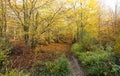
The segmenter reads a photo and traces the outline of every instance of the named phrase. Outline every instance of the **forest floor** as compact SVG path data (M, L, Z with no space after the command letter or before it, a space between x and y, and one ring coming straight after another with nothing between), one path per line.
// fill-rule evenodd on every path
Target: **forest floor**
M70 64L71 74L71 76L84 76L84 72L82 68L83 67L80 67L78 62L76 58L70 53L71 45L72 44L58 43L54 43L46 45L41 45L37 47L35 51L34 51L26 46L24 43L25 42L20 41L22 42L18 41L14 41L16 42L12 42L12 44L14 47L12 51L12 55L9 58L10 62L8 66L9 66L9 68L20 70L25 69L29 69L34 66L35 62L40 61L45 61L43 62L51 61L58 58L60 54L66 54L65 55L67 56L69 64ZM59 54L55 54L58 53L59 53Z

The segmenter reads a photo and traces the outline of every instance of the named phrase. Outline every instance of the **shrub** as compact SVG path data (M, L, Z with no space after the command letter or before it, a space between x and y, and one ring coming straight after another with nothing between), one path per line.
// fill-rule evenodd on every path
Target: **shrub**
M120 47L120 39L119 37L115 43L114 48L113 50L116 55L120 56L120 49L119 51Z
M98 51L94 52L87 52L79 53L79 57L78 55L79 60L81 60L81 62L84 66L86 71L87 76L106 76L108 74L112 76L119 76L120 70L119 72L120 68L120 67L117 67L111 59L111 53L109 52L101 51Z
M113 50L116 63L120 65L120 37L116 40Z
M72 51L75 55L79 55L80 52L82 47L81 46L80 44L76 43L74 44L73 45L71 49Z
M83 38L79 43L73 44L72 49L71 49L74 55L77 56L77 57L82 64L85 68L86 74L88 76L120 76L120 66L117 66L114 61L113 55L114 55L112 51L113 49L115 54L116 52L116 57L119 57L114 59L118 59L116 60L120 61L120 57L119 59L120 55L119 53L120 49L119 51L120 45L120 38L116 43L114 47L114 50L111 46L113 45L111 41L111 44L110 42L108 46L107 43L105 47L102 46L100 47L97 46L101 44L96 44L96 41L92 40L95 38L93 38L88 34L90 33L85 33L87 34L84 34Z
M4 74L0 74L0 76L17 76L18 74L12 71L11 72L7 72Z
M112 76L120 76L120 66L116 65L117 64L112 64L111 73Z
M0 71L3 69L1 68L7 64L7 56L2 52L0 52Z
M59 59L51 62L48 62L43 65L43 62L37 62L33 69L33 75L31 76L69 76L70 74L69 64L68 63L66 58L64 57L66 56L61 56Z
M24 71L19 72L15 72L13 69L12 71L8 71L4 74L0 74L0 76L30 76L30 75L23 72Z
M83 36L82 40L79 41L81 42L73 44L72 49L71 49L74 54L76 54L80 52L91 51L95 51L97 49L97 45L96 47L95 41L96 39L90 36L90 34L86 32Z
M1 41L0 44L0 68L1 68L5 66L7 63L7 58L10 53L11 48L12 48L7 42L3 41ZM0 70L1 70L2 69L0 69Z

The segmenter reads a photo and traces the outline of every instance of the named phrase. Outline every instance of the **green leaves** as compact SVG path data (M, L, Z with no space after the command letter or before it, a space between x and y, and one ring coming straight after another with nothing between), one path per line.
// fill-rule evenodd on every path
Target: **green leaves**
M87 51L83 52L79 51L79 47L78 46L79 44L74 44L76 45L72 45L74 46L73 50L75 50L73 52L78 58L81 62L84 67L85 67L86 75L89 76L106 76L108 73L113 76L119 76L120 70L119 72L120 68L120 67L116 65L113 61L111 57L112 57L112 55L111 51L104 51L100 50L96 51ZM77 45L77 47L77 48L74 47Z
M79 57L79 61L80 59L85 68L86 72L88 76L90 75L101 76L105 76L104 73L112 73L113 69L115 74L116 71L118 71L118 67L114 68L113 66L115 66L115 64L113 64L113 63L110 59L111 54L110 56L109 52L101 51L97 51L93 52L86 52L80 53L78 57ZM111 69L112 68L112 71Z
M40 64L42 63L38 64L37 65L34 69L33 67L34 71L33 70L34 75L32 76L69 76L70 74L70 70L69 65L65 56L62 56L57 60L45 63L42 67L41 65L44 63Z
M84 34L82 41L73 45L72 47L72 51L74 54L74 56L75 54L80 62L81 60L82 65L85 67L86 75L89 76L105 76L109 75L114 76L119 76L120 70L119 72L120 68L120 67L116 65L113 59L113 51L112 53L113 48L111 47L110 46L110 45L104 48L103 46L99 47L97 46L100 44L95 44L96 40L95 42L92 37L90 35L86 34Z
M7 58L11 51L9 51L13 48L9 45L10 44L4 41L0 41L0 69L1 71L3 66L4 67L7 63Z

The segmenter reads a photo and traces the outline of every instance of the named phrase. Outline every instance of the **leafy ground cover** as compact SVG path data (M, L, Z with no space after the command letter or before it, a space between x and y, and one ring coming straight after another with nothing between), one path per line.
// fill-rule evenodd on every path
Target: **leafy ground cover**
M10 62L6 65L7 69L5 73L1 74L1 76L26 76L24 75L33 76L69 76L70 74L70 70L68 62L66 58L66 54L67 55L69 54L71 45L65 44L55 44L57 43L46 45L40 45L38 46L34 49L32 49L28 47L24 44L24 42L20 41L22 42L17 41L19 42L12 42L12 44L11 44L13 47L9 56L6 60Z

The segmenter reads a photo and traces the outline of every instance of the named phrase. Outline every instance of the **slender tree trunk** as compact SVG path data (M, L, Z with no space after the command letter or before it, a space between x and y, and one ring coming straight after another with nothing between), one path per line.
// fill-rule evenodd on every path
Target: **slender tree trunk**
M5 0L1 0L0 4L1 2L1 12L2 10L1 18L2 20L0 28L0 37L3 37L5 40L7 36L6 35L7 23L7 19L6 18L7 12L6 14L7 10L7 1Z
M83 12L82 10L80 16L81 20L80 25L81 29L80 38L80 42L82 42L83 38L84 33L83 35L84 31L84 27L83 22ZM83 3L81 1L80 6L81 4L81 11L83 8Z
M31 42L31 48L35 48L37 44L37 38L35 37L36 33L34 31L36 31L38 26L39 26L39 21L38 23L39 19L39 15L38 11L35 15L35 19L34 20L34 15L33 13L33 18L32 18L35 23L33 23L34 27L33 26L34 30L33 28L32 32L33 30L33 34Z
M116 0L115 9L114 21L115 29L115 33L118 28L118 0Z
M28 19L27 16L28 12L27 14L27 0L23 0L23 4L24 16L24 30L25 34L24 35L25 42L28 46L29 42L29 33L28 35L29 31L29 27L27 19Z
M98 29L98 33L99 45L99 49L101 46L101 36L100 38L101 34L101 17L100 12L98 16L99 16L99 22Z

